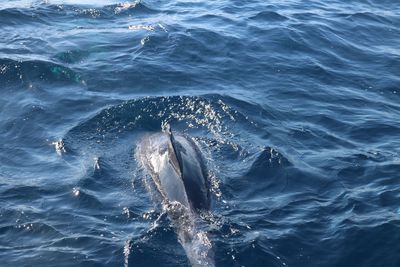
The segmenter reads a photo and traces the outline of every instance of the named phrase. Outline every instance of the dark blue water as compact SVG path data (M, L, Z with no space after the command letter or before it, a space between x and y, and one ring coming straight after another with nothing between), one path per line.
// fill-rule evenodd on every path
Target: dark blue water
M161 123L169 122L175 130L192 136L201 147L213 180L213 197L212 214L205 223L215 252L216 266L375 266L400 267L400 6L398 1L359 0L349 1L311 1L219 0L215 1L147 0L139 2L97 1L14 0L0 2L0 266L188 266L188 261L168 218L152 200L144 184L145 174L134 158L136 146L144 134L161 131Z

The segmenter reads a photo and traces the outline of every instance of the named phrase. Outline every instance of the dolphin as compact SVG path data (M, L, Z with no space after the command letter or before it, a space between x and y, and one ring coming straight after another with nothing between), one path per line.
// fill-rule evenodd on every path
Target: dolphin
M142 139L137 148L137 158L141 163L144 168L151 177L157 190L162 197L163 207L171 221L177 234L180 243L184 249L189 260L192 266L207 266L211 267L215 266L212 246L207 233L201 229L201 224L202 220L200 216L202 211L206 211L210 209L210 185L204 159L199 148L193 140L185 135L173 132L167 124L165 128L162 132L146 136Z

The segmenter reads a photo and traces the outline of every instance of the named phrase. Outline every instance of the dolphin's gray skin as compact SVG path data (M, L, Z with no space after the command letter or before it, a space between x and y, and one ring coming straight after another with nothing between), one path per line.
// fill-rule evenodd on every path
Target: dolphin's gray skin
M193 140L181 134L173 133L167 124L166 131L144 137L138 146L136 156L150 175L155 185L163 200L163 206L176 230L178 238L184 249L192 266L214 266L213 254L211 242L209 241L207 233L199 229L201 224L200 212L210 208L210 196L209 183L203 157L198 147Z
M207 179L207 173L203 158L198 147L192 140L181 135L174 136L169 126L166 130L170 140L168 153L173 165L180 174L184 184L189 202L196 210L202 209L208 210L210 207L210 198L209 183Z

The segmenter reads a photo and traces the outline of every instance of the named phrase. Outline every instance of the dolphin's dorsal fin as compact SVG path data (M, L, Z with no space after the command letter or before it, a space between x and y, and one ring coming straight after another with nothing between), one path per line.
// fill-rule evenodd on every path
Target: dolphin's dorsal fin
M179 175L183 180L182 173L182 167L179 161L175 144L175 139L171 129L171 126L168 124L166 124L164 130L164 131L168 136L168 146L169 160L171 164L175 170Z

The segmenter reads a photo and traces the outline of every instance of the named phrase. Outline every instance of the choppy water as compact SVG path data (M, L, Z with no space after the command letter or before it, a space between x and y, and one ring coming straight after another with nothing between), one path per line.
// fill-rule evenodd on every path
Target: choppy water
M188 261L167 216L160 216L160 207L153 202L144 182L145 175L134 158L136 144L144 134L160 131L162 123L168 122L177 130L192 136L201 147L213 176L213 208L206 227L214 248L217 266L400 266L400 6L398 1L359 0L349 1L307 1L223 0L211 1L161 0L120 3L116 1L41 1L0 1L0 266L188 266Z

